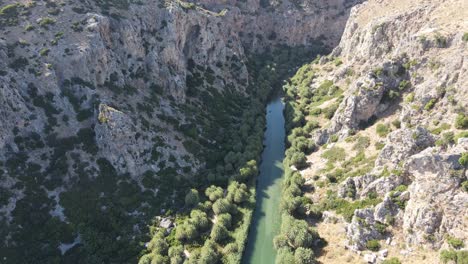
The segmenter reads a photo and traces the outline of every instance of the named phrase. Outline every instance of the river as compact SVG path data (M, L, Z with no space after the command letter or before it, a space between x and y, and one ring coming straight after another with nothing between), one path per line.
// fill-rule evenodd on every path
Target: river
M264 141L265 146L262 155L262 160L256 188L256 207L250 228L242 264L275 264L276 252L273 245L273 239L279 230L281 222L281 216L279 207L281 195L281 185L283 173L283 162L285 150L284 142L285 138L284 118L283 115L284 103L279 98L272 101L267 105L266 124L267 127L265 132Z

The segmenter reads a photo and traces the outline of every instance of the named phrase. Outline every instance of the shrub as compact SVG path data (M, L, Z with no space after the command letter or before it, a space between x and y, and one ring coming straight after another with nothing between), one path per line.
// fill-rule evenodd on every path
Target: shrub
M47 28L49 24L50 25L55 24L56 22L56 20L48 17L44 18L41 18L39 22L39 25L44 28Z
M415 97L414 93L410 93L405 97L404 101L405 99L405 102L412 102L414 101L414 97Z
M185 202L186 206L193 206L198 204L200 200L199 198L199 194L197 190L196 189L192 189L186 194L185 198Z
M300 152L294 152L291 157L290 160L291 165L294 165L297 169L301 169L307 166L307 159L304 153Z
M341 161L345 160L346 154L344 149L340 147L335 147L335 146L325 151L321 156L331 162L334 162Z
M432 109L437 101L435 98L433 98L429 100L424 107L424 110L428 111Z
M315 260L315 256L312 250L313 249L300 247L296 249L294 253L295 264L314 264L318 262Z
M39 53L41 56L47 56L49 54L50 50L48 48L44 48L40 50Z
M363 150L370 146L370 138L366 136L359 136L356 141L356 142L353 147L353 150Z
M440 253L440 259L442 263L449 263L447 262L452 261L456 262L457 258L457 254L456 251L452 250L442 250Z
M462 185L462 190L465 190L463 191L468 192L468 180L466 180L462 182L461 187Z
M330 119L334 116L335 113L339 106L339 104L337 103L335 103L330 106L322 110L323 113L325 118Z
M295 258L293 253L290 249L286 247L283 247L278 250L276 259L275 263L277 264L294 263L295 263Z
M381 137L386 137L390 131L389 127L387 127L389 126L385 124L381 124L381 123L376 126L376 133Z
M464 114L458 114L455 121L455 127L458 129L467 129L468 127L468 116L467 116Z
M456 249L460 248L464 246L464 244L462 240L455 237L448 236L447 239L448 244L454 248Z
M464 152L466 153L463 153L459 159L460 166L461 165L465 167L468 167L468 152Z
M462 39L463 41L468 42L468 32L467 32L463 34Z
M401 262L398 258L394 257L387 259L382 262L382 264L401 264Z
M379 242L380 241L372 239L374 240L370 240L366 242L366 248L372 251L378 251L380 248L381 247Z
M392 120L392 125L396 128L398 129L401 128L401 121L397 119L396 118L393 122Z

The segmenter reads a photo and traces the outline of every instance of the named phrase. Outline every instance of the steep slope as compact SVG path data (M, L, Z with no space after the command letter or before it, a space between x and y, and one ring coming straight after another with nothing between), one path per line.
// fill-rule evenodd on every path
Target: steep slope
M145 235L150 217L166 213L171 216L184 205L183 197L189 189L213 183L225 186L249 160L256 160L261 149L261 137L263 105L274 81L289 70L291 59L299 63L325 45L335 46L342 33L351 6L358 1L234 1L227 3L216 1L135 1L131 0L59 1L0 1L0 121L0 194L1 252L7 262L48 263L60 260L67 262L108 263L135 262L143 246L138 243L149 240ZM262 52L275 56L254 56Z
M438 262L437 249L449 249L441 252L441 261L466 261L466 251L461 250L467 242L468 236L467 208L468 202L467 184L468 122L467 72L468 68L468 25L466 21L468 6L466 1L374 1L370 0L353 8L340 43L331 54L302 67L285 88L290 108L290 124L293 129L290 134L289 165L299 169L306 182L303 188L314 205L305 205L305 219L316 217L318 210L323 213L322 221L318 226L318 233L330 243L323 249L319 260L328 263L357 262L359 258L348 251L382 250L377 254L364 254L364 260L370 263L380 262L389 255L405 262ZM320 147L308 155L301 146L306 139Z

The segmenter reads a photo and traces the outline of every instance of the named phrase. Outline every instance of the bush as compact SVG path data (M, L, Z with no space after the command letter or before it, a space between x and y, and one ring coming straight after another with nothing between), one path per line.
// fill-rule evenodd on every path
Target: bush
M460 166L461 165L465 167L468 167L468 152L464 152L466 153L463 153L459 159Z
M390 130L388 126L389 125L383 124L381 124L381 123L376 126L376 133L381 137L385 137L389 134Z
M447 243L451 246L456 249L460 248L464 246L463 240L453 237L449 236L448 238L447 236Z
M433 98L429 100L424 107L424 110L428 111L432 109L437 101L435 98Z
M442 263L449 263L447 262L452 261L456 262L457 260L457 255L456 251L452 250L442 250L440 253L440 259Z
M463 34L462 39L463 41L468 42L468 32L467 32Z
M346 154L345 150L343 148L334 146L334 147L331 148L322 153L321 157L326 159L331 162L334 162L341 161L345 160Z
M370 240L366 242L366 248L372 251L378 251L380 248L381 247L379 241L377 240Z
M398 258L394 257L387 259L382 262L382 264L401 264L401 262Z
M455 121L455 127L458 129L467 129L468 127L468 116L467 116L464 114L458 114Z
M47 25L51 25L56 23L55 19L54 19L47 17L45 18L40 19L39 24L41 27L46 28L49 26Z
M333 118L337 109L338 109L339 105L338 103L335 103L330 106L322 110L322 114L323 113L325 118L329 119Z
M466 180L462 182L461 186L463 191L468 192L468 180Z
M295 263L295 259L294 254L289 248L283 247L278 250L276 259L275 263L278 264Z
M300 247L296 249L294 254L295 264L314 264L318 262L315 260L315 256L313 251L309 248L304 248Z
M356 142L353 147L353 150L363 150L370 146L370 138L366 136L359 136L356 141Z
M186 206L194 206L198 204L200 200L199 198L199 194L197 190L196 189L192 189L186 194L185 198L185 202Z
M291 157L290 160L291 165L294 165L297 169L301 169L306 167L307 165L307 159L304 153L300 152L294 152Z

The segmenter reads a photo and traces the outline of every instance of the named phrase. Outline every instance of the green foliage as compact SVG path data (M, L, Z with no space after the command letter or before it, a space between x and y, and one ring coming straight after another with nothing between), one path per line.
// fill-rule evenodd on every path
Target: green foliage
M442 250L440 253L440 259L442 263L449 263L447 262L451 261L457 262L457 252L453 250Z
M465 32L462 37L462 39L464 42L468 42L468 32Z
M294 254L295 264L314 264L318 262L315 260L315 256L313 251L309 248L304 248L300 247L296 249Z
M358 136L356 140L356 142L353 146L353 150L364 150L370 146L370 138L366 136Z
M382 264L401 264L401 262L398 258L394 257L387 259L382 262Z
M368 240L366 243L366 248L372 251L378 251L380 248L381 247L379 241L377 240Z
M305 167L306 167L307 163L307 159L304 153L302 152L296 152L292 154L290 160L291 165L294 165L296 168L301 169Z
M346 221L351 221L355 210L369 207L374 206L381 202L381 199L377 198L368 198L361 200L350 202L344 199L336 197L336 194L329 192L326 199L321 202L320 207L324 210L335 210L339 214L343 215Z
M457 115L455 122L455 127L458 129L468 129L468 115L466 115L461 113Z
M447 243L452 247L456 249L458 249L464 247L464 243L463 240L456 238L457 237L448 236L447 239Z
M216 224L212 228L210 236L212 240L218 243L221 243L227 239L229 235L229 232L224 225Z
M346 153L344 149L343 148L334 146L334 147L331 148L322 153L321 157L326 159L331 162L343 161L346 157Z
M185 198L185 202L186 206L190 206L189 207L197 205L199 203L200 199L198 191L196 189L192 189L186 194Z
M213 205L213 212L218 215L226 213L230 213L233 208L233 206L231 202L227 199L218 199Z
M246 181L258 175L258 173L257 164L255 160L249 160L244 167L240 168L239 172L240 177L237 178L241 181Z
M223 198L224 194L223 188L212 185L210 187L206 188L205 193L205 194L209 199L210 201L214 202L219 199L222 198Z
M425 104L424 109L424 110L428 111L432 109L436 103L437 101L437 99L433 98L431 99Z
M460 165L465 166L463 167L468 167L468 152L464 152L466 153L462 153L461 158L460 156L459 161Z
M462 182L461 186L463 191L468 192L468 180L466 180Z
M405 97L404 101L407 102L412 102L414 101L414 97L415 97L414 93L410 93Z
M52 25L56 23L56 20L55 19L48 17L44 17L46 18L41 18L39 21L39 25L44 28L48 28L49 25Z
M376 129L376 133L381 137L386 137L390 132L390 128L385 124L379 123L378 125L377 123Z

